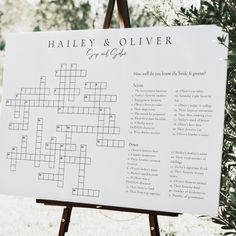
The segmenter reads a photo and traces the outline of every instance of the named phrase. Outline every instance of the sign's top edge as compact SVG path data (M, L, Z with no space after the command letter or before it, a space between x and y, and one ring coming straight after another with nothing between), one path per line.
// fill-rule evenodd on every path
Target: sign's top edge
M157 29L162 30L180 29L197 28L201 29L206 28L218 29L218 30L222 31L222 28L216 25L193 25L189 26L164 26L146 27L127 28L118 28L100 29L89 29L73 30L69 30L51 31L47 31L29 32L31 31L23 32L10 32L5 34L8 36L14 35L31 34L47 34L68 33L72 33L85 32L83 33L90 32L99 32L118 31L128 31L147 30L155 30L153 29L159 30Z

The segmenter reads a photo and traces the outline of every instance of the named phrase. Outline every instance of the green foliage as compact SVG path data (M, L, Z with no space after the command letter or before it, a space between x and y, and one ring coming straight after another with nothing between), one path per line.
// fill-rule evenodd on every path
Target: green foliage
M236 6L234 0L211 0L209 1L202 1L201 7L199 10L191 6L190 9L181 8L179 14L179 18L175 20L175 24L180 25L184 22L188 24L215 24L223 28L225 32L229 33L230 37L229 45L231 49L236 47Z
M56 1L41 0L37 6L36 15L36 23L34 27L34 31L49 30L75 30L80 29L95 28L95 26L101 28L105 17L107 6L108 1L104 1L104 4L100 4L100 9L97 9L95 14L92 14L91 7L89 1L84 2L84 1L79 4L75 5L75 0L54 0ZM132 23L132 27L142 27L151 26L156 23L157 19L154 19L152 14L148 11L141 5L137 4L130 4L129 7L131 21ZM116 5L114 11L111 23L111 28L115 28L119 27L117 8Z
M0 23L3 15L3 12L1 10L0 13Z
M207 1L202 1L201 6L199 10L192 6L189 9L181 8L177 19L175 19L174 24L178 25L187 24L215 24L221 27L226 32L229 34L228 45L226 45L226 37L218 37L219 42L229 48L228 67L228 73L226 93L225 114L224 142L223 149L221 187L219 217L212 221L222 225L222 229L230 230L225 233L225 235L236 235L236 7L235 0L211 0Z
M6 41L2 40L0 42L0 51L3 51L5 48L5 42Z
M0 51L4 50L5 48L5 43L3 39L2 33L0 33ZM3 13L1 10L0 12L0 32L2 32L2 26L1 28L2 22Z
M147 9L142 7L139 5L130 5L129 8L130 18L132 26L133 27L149 27L154 25L157 23L157 19L155 18L153 18L153 16Z
M178 10L180 5L184 5L183 0L174 1L172 0L161 0L157 1L153 0L145 0L145 8L148 13L152 16L153 22L152 26L157 25L162 25L167 26L172 25L172 23L178 13Z
M36 26L34 27L34 31L47 30L69 30L86 29L92 27L92 19L90 18L91 14L91 6L89 1L81 3L77 5L75 4L74 0L55 0L49 1L45 0L41 0L38 5L38 8L36 12Z
M11 0L4 0L0 2L0 50L4 50L5 46L5 34L9 32L23 31L27 31L32 27L31 23L33 15L34 10L32 5L26 0L17 0L19 1ZM1 68L0 70L0 82L1 80ZM1 67L3 65L0 65L0 69ZM0 55L1 58L3 56L1 55Z

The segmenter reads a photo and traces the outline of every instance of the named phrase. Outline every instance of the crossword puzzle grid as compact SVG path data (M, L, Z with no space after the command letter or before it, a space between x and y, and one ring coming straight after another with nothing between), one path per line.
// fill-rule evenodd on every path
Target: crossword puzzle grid
M7 157L10 161L10 171L17 171L17 162L22 161L32 161L35 168L39 168L43 165L47 164L49 168L53 170L57 169L56 173L50 172L39 172L38 176L38 180L43 181L51 181L56 182L58 188L64 188L66 165L78 165L78 179L75 181L76 185L72 190L72 195L92 197L99 197L100 191L86 187L86 167L92 164L91 158L87 156L87 145L83 144L77 145L73 143L74 137L79 134L94 134L96 138L94 145L98 147L115 148L125 148L125 140L113 139L106 137L108 136L120 135L120 128L116 126L116 115L111 113L111 108L103 105L108 103L112 104L117 102L117 96L110 94L103 94L107 87L107 82L81 82L81 78L87 79L87 70L78 68L77 64L72 64L69 66L66 64L62 64L59 70L55 70L55 76L58 81L58 86L51 88L47 87L47 80L46 76L41 76L38 88L21 88L19 93L16 93L15 99L6 99L6 106L14 108L14 119L20 119L22 122L10 122L8 128L10 132L26 132L35 128L28 125L31 118L30 114L36 109L50 108L55 110L58 115L74 114L75 116L82 115L97 117L97 121L95 125L78 124L79 125L57 124L54 128L59 137L48 137L50 141L45 143L43 140L48 139L43 135L44 127L44 123L48 121L43 118L37 118L35 132L35 143L34 152L29 152L28 147L28 135L22 135L20 148L16 146L12 147L10 152L7 153ZM87 106L74 106L79 96L83 96L83 103L88 104ZM57 142L58 138L64 137L64 142ZM49 97L53 95L54 99Z

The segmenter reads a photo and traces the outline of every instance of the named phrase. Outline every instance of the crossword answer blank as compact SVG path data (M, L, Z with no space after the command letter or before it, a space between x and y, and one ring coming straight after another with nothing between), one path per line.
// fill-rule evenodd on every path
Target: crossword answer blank
M10 164L10 171L17 171L17 163L25 161L32 162L33 166L38 173L38 181L51 181L55 182L58 188L63 188L65 183L65 174L67 165L76 165L78 178L75 180L74 187L71 191L72 195L92 197L99 197L100 190L86 187L86 167L92 164L92 156L88 156L88 152L90 148L86 143L75 143L76 135L80 134L96 136L95 146L103 148L125 148L125 141L121 139L114 139L113 136L120 136L120 129L116 124L116 115L111 112L111 104L117 102L117 96L112 94L103 94L108 88L107 82L85 82L79 79L84 78L88 79L88 74L86 69L79 69L77 64L74 63L69 65L65 64L61 64L60 69L55 70L55 88L47 87L47 76L41 76L38 87L23 87L16 93L15 98L10 98L6 100L6 106L13 109L13 122L8 123L8 128L9 132L22 132L20 146L12 146L7 153L7 158ZM34 109L53 109L57 115L62 115L62 124L55 124L55 130L58 136L45 137L44 132L45 125L47 121L43 117L39 117L34 121L32 121L31 114ZM94 125L86 124L66 124L66 115L74 115L76 120L77 115L91 116L96 117L96 122ZM35 135L34 150L29 151L28 142L29 137L26 132L34 130ZM40 172L41 163L46 163L51 172ZM83 104L77 104L77 98L83 95ZM32 122L35 124L32 128ZM63 136L63 142L57 140L62 140Z

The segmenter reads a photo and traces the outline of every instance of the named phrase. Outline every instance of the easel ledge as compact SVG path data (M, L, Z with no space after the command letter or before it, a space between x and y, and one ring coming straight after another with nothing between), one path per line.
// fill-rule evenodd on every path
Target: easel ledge
M157 216L165 216L176 217L181 213L177 213L158 211L154 211L141 209L129 208L110 206L104 205L100 205L81 203L70 202L50 200L40 199L36 199L36 203L40 203L45 205L54 206L60 206L64 207L63 213L62 217L58 236L65 236L65 233L68 232L72 209L73 207L86 208L98 209L103 210L111 210L116 211L136 213L147 214L149 215L149 219L150 231L151 236L160 236L160 234ZM110 26L113 13L115 4L115 2L117 3L119 23L121 28L130 28L131 26L129 13L127 0L109 0L106 14L103 26L104 29L108 29Z
M131 208L117 207L105 205L88 204L84 203L67 202L63 201L48 200L40 199L36 199L36 203L39 203L50 206L59 206L64 207L64 209L62 217L58 236L64 236L66 232L68 232L72 209L73 207L86 208L96 209L103 210L108 210L124 212L136 213L147 214L149 215L149 219L150 229L151 236L160 236L159 226L157 218L157 216L166 216L175 217L179 215L179 213L156 211L141 209Z
M118 207L111 206L105 205L90 204L84 203L71 202L61 201L50 200L40 199L36 199L36 203L40 203L46 205L56 206L71 207L89 208L96 209L105 210L109 210L134 213L150 214L162 216L177 216L180 214L178 213L167 212L161 211L156 211L141 209L132 208Z

